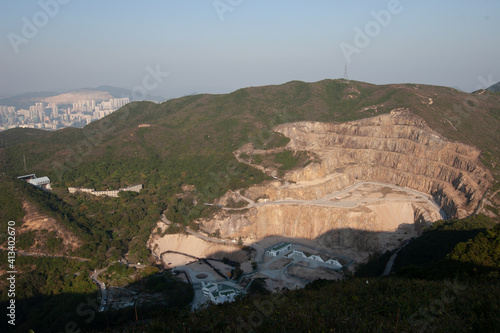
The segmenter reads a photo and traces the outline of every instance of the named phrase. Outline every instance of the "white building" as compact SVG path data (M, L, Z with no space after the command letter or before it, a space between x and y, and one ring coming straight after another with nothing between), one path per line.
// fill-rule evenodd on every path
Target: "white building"
M307 256L305 255L303 251L297 250L293 250L293 252L288 255L288 258L290 258L294 256L302 258L307 259Z
M17 179L23 180L27 182L44 190L51 190L51 186L50 184L51 182L49 178L45 176L43 177L38 178L35 174L27 174L29 175L25 175L17 177Z
M78 192L93 193L95 190L92 188L86 188L72 187L68 187L68 192L72 194Z
M51 190L50 180L48 177L44 176L45 177L36 178L28 180L28 184L29 183L42 189L47 190Z
M269 256L273 256L275 257L286 253L290 251L291 249L291 244L289 243L281 243L277 245L270 250L266 251Z
M325 263L329 265L334 266L336 268L342 268L342 266L339 262L339 261L332 259L330 259L325 262Z
M36 175L37 174L27 174L29 175L18 176L17 179L28 181L33 179L37 178Z
M342 268L342 266L338 260L332 259L327 259L323 256L316 254L311 255L308 257L303 251L299 250L293 250L293 252L288 255L288 258L296 257L310 261L315 261L320 263L324 263L326 265L332 266L333 268L338 269Z
M139 193L143 186L142 184L138 184L130 186L116 190L96 191L92 188L86 188L68 187L68 191L73 194L77 192L85 192L91 194L91 195L100 196L119 197L119 192L126 191L133 191Z
M119 191L133 191L139 193L143 188L143 184L135 184L137 185L132 185L124 188L120 188Z
M236 290L226 285L222 284L218 284L214 282L208 282L206 283L202 281L202 289L203 295L207 297L215 304L220 304L226 302L232 302L237 294Z
M312 255L308 258L311 260L313 260L323 263L325 262L321 256L317 255Z
M99 191L89 192L93 195L98 196L105 196L114 197L118 197L119 190L106 190L104 191Z

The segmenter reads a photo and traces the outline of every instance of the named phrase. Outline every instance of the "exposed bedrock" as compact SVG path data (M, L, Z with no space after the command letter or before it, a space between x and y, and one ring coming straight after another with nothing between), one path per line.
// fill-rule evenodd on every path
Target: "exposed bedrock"
M309 206L305 205L283 204L268 205L249 209L243 213L232 213L222 212L204 223L202 229L208 232L217 232L223 237L242 237L256 240L271 236L279 236L294 237L312 240L323 238L323 242L327 239L330 246L354 247L361 250L380 250L385 244L379 241L380 236L394 233L399 230L401 234L394 238L406 238L417 235L421 230L422 225L440 218L439 213L423 204L402 202L397 202L372 204L350 208Z
M310 122L302 122L278 125L275 130L290 138L287 149L295 151L308 151L318 158L304 168L289 171L285 176L286 182L275 181L245 189L245 196L253 200L266 199L266 205L256 205L245 211L221 212L213 219L201 221L201 228L209 233L219 230L222 237L249 237L258 239L275 235L314 239L334 234L340 237L330 237L330 243L349 246L347 239L339 236L347 230L355 230L359 233L369 233L373 239L380 232L395 232L402 225L411 225L414 231L418 231L422 223L440 219L440 208L450 218L462 218L472 214L492 181L492 176L479 162L480 150L465 144L450 141L435 132L419 117L407 110L394 110L390 114L341 124ZM376 203L366 202L361 198L354 207L306 204L341 191L361 182L370 182L394 185L432 196L437 206L424 200L414 201L408 198L394 201L383 198ZM352 240L358 248L364 242L353 235ZM294 205L291 200L304 201ZM365 245L375 243L365 239Z
M361 180L392 184L413 189L432 195L442 207L449 217L461 218L471 214L491 183L492 178L489 172L483 168L479 160L480 151L475 147L447 140L429 128L421 118L406 110L396 110L387 115L341 124L335 124L312 122L304 122L280 125L275 129L291 139L289 146L295 150L307 150L315 152L321 159L321 163L312 164L301 170L296 171L287 176L297 183L325 179L323 186L316 195L320 195L337 190ZM291 189L277 196L294 196ZM312 187L309 191L318 191Z

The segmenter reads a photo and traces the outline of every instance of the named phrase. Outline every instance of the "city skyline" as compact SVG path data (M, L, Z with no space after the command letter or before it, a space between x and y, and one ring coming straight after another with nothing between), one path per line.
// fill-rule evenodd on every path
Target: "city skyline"
M22 108L18 109L16 107L0 105L0 131L18 127L25 128L33 128L49 130L55 130L71 126L76 127L88 125L93 121L98 120L112 113L121 107L129 103L131 99L127 98L113 98L99 102L95 100L83 100L71 103L54 103L36 102L27 109Z
M468 92L500 82L500 70L496 64L500 54L500 42L496 32L500 30L500 2L491 0L477 2L445 0L431 3L406 0L364 1L353 3L320 1L313 4L304 0L280 1L209 0L189 4L173 1L137 3L133 2L105 1L40 0L17 2L0 1L0 59L0 96L39 91L62 92L80 88L110 85L132 90L142 86L150 94L170 98L195 93L227 93L244 87L277 84L295 80L311 82L327 79L342 78L347 64L350 79L378 84L399 83L416 83L449 86Z

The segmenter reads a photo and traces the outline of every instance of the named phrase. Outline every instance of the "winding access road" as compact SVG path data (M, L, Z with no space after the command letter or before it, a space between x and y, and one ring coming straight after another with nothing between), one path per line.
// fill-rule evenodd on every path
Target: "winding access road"
M107 270L107 268L105 268L98 270L94 270L93 274L91 276L92 281L96 283L98 286L101 292L101 304L99 309L98 312L102 312L105 310L107 303L108 294L106 288L105 283L99 280L98 277L99 274Z
M421 202L429 204L432 207L444 218L447 218L439 206L430 195L407 188L401 187L395 185L375 182L359 182L337 192L329 194L321 198L313 200L300 200L288 198L271 201L256 203L254 201L239 194L241 198L249 203L247 206L238 208L233 208L221 206L221 210L242 211L246 209L275 205L302 205L326 207L353 208L361 204L365 204L382 202L395 201ZM396 191L403 191L410 197L378 198L364 198L361 200L346 200L341 197L365 185L371 185L389 188Z

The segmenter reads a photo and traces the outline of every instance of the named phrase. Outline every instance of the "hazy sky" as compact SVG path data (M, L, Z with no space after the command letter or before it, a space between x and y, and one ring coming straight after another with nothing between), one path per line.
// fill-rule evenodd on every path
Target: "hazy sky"
M116 0L0 0L0 95L37 91L64 91L77 88L111 85L125 88L144 87L153 95L172 97L193 93L210 93L229 92L242 87L284 83L292 80L317 81L327 78L342 78L347 64L349 78L378 84L408 82L452 86L467 91L500 81L500 0L446 0L441 1L409 0L362 1L332 0L151 0L136 1Z

